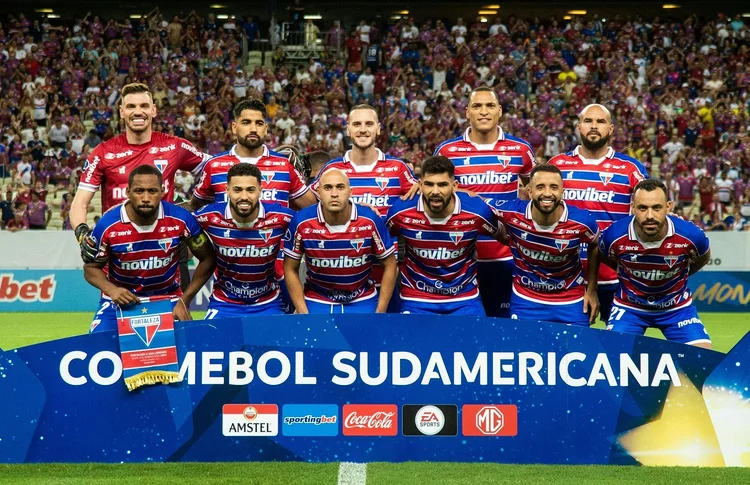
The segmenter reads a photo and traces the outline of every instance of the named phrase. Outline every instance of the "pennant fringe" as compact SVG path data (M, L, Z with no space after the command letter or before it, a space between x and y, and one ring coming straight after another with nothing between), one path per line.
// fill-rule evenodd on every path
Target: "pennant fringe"
M132 391L146 385L178 383L182 381L178 372L168 371L147 371L125 378L125 383L129 391Z

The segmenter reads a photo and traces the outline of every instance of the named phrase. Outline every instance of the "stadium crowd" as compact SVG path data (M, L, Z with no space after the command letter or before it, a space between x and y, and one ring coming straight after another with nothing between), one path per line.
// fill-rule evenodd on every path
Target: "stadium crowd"
M707 230L750 230L750 213L749 60L750 30L740 16L667 21L630 14L606 19L590 16L570 20L509 17L483 22L428 20L418 26L411 17L390 24L363 21L344 30L337 21L329 28L309 21L302 25L308 45L318 36L324 49L303 66L286 59L275 20L269 30L272 64L247 67L242 57L243 38L251 43L264 33L254 18L217 20L213 14L166 18L157 10L138 20L109 19L90 13L83 18L58 22L23 14L7 15L0 24L0 176L3 180L2 221L3 229L44 228L49 223L53 200L64 222L87 153L122 130L117 108L120 87L136 80L150 85L159 111L153 129L186 138L212 156L230 148L234 141L230 126L234 104L248 96L264 100L269 120L268 146L293 145L302 152L326 151L332 158L342 155L349 144L345 129L350 106L368 103L376 108L383 127L377 145L390 155L406 160L419 175L419 163L433 152L440 142L458 135L466 128L465 110L470 89L483 84L494 88L503 107L502 129L531 143L540 162L573 148L579 143L573 127L582 106L601 102L611 110L616 130L610 143L618 151L640 160L652 175L665 181L679 213ZM175 180L178 194L188 198L195 181L189 172L180 172Z

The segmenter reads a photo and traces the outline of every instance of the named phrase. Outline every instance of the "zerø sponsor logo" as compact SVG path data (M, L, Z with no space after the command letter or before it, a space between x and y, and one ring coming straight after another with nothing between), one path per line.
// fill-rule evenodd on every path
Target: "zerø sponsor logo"
M415 414L415 424L418 430L423 434L430 436L438 434L442 430L445 425L445 417L442 411L437 406L424 406Z
M396 405L378 404L349 404L343 406L343 435L348 436L396 436L398 432L398 419L397 415L398 409Z
M56 282L52 274L44 276L39 279L34 279L23 281L15 280L13 273L4 273L0 275L0 303L7 303L19 301L26 303L35 302L41 302L48 303L53 301L56 286Z

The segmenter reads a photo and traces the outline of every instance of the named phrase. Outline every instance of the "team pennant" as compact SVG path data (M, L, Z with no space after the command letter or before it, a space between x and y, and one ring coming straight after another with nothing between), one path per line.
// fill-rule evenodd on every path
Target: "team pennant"
M141 303L123 308L119 308L118 329L123 374L127 388L131 391L146 385L174 383L180 381L172 311L172 303L169 297L142 298Z

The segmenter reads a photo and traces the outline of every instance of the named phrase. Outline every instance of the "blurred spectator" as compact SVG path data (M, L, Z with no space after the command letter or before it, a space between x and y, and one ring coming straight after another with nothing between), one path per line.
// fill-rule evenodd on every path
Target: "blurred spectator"
M25 216L28 222L28 228L37 230L46 229L50 221L52 215L50 207L45 202L41 200L40 195L35 189L31 193L31 199L26 208Z
M0 200L0 229L4 229L9 222L14 219L13 204L13 192L9 189L5 194L5 198L2 200Z

